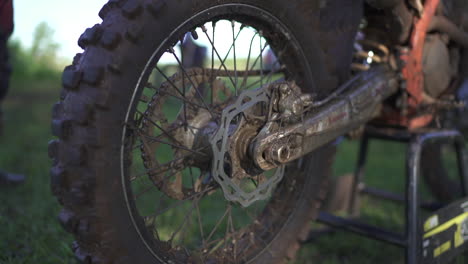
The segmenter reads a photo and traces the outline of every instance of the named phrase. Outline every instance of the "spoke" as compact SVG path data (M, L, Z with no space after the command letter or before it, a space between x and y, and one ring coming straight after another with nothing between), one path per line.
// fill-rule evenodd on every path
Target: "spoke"
M184 199L177 202L167 208L164 209L154 213L155 214L153 214L149 216L154 216L156 217L163 214L172 209L179 206L185 202L190 200L194 198L200 197L200 198L205 194L214 190L216 190L217 189L213 187L209 187L201 192L193 194Z
M159 125L153 120L152 119L148 117L137 109L136 112L142 115L144 119L149 121L160 130L170 139L176 143L181 144L177 139L176 139L169 133Z
M232 32L233 44L232 44L234 52L233 51L234 57L234 63L235 81L234 87L235 89L235 95L238 96L238 85L237 87L238 81L237 65L236 48L236 44L235 46L236 41L235 32L235 22L233 21L231 21L232 28ZM240 31L239 32L240 34Z
M199 108L206 109L207 111L211 110L204 106L191 101L184 97L176 96L178 95L173 94L166 90L158 90L158 88L154 86L150 83L148 83L146 87L157 90L159 94L167 95L179 100L194 107ZM218 115L219 115L219 112L214 112Z
M163 71L159 69L160 68L156 66L155 68L157 69L157 70L171 85L181 96L184 96L182 92L178 88L171 79L167 77Z
M229 221L230 217L227 218L226 223L226 232L224 238L222 238L215 240L217 242L216 244L212 242L208 243L211 245L214 244L216 245L210 250L209 254L213 253L215 251L219 248L224 245L225 250L228 243L228 241L233 235L234 237L234 233L229 233ZM230 216L232 212L232 205L229 203L227 207L226 212L222 219L227 217L228 216ZM213 233L209 236L211 237L211 236ZM214 232L215 230L211 231Z
M200 232L201 235L203 248L205 248L206 242L204 234L204 231L201 218L200 210L198 205L197 203L196 208L197 218L198 220Z
M211 115L214 111L207 105L203 97L203 96L199 90L197 85L195 85L193 81L187 73L185 67L182 65L180 60L174 50L174 49L171 48L170 52L171 52L177 61L183 73L187 78L195 90L197 94L200 98L202 103L208 110ZM182 79L185 80L185 78ZM185 97L185 95L182 96ZM212 116L213 118L215 117L213 116Z
M156 187L152 184L151 185L146 187L141 191L134 196L135 201L136 200L140 198L141 198L141 196L145 194L154 188Z
M185 123L186 125L187 123L187 106L184 102L183 105L183 112ZM182 78L183 90L183 98L186 98L186 89L185 78ZM184 58L183 54L184 54L183 48L183 44L181 40L181 49L182 63L185 63L184 62ZM187 131L187 126L184 126L185 131ZM175 54L174 52L173 54ZM183 64L182 65L183 68Z
M192 154L188 154L181 157L177 158L173 160L162 164L156 167L148 168L145 171L138 174L134 176L134 178L138 178L142 176L146 175L149 173L158 174L163 173L168 171L168 169L159 171L154 171L157 169L163 167L171 166L176 162L193 156ZM206 146L196 150L194 150L198 152L206 150L206 149L211 146Z
M213 245L216 245L210 251L208 254L209 254L213 252L222 245L222 241L228 240L235 236L237 234L235 233L230 233L227 237L219 238L209 242L210 243L207 243L205 248L203 249L206 249Z
M161 140L163 139L161 138L167 138L167 137L164 133L162 134L151 138L155 139L154 140L150 139L147 140L148 143L158 142L156 141ZM169 133L171 133L178 129L179 129L185 124L181 124L181 125L174 127L169 130L165 130ZM136 150L141 148L145 144L137 144L132 148L132 152L134 152ZM198 128L191 126L187 124L186 124L188 128L193 129L198 129ZM138 130L136 129L135 129L133 130ZM193 130L192 133L193 135Z
M226 231L224 239L225 249L228 244L228 241L232 235L233 234L235 233L233 226L232 217L232 206L233 205L229 204L229 210L227 222L226 227Z
M168 145L172 147L190 152L194 154L199 155L206 156L206 154L201 152L198 152L181 145L177 145L172 143L161 140L158 139L158 138L147 135L140 132L138 132L139 134L140 135L155 142Z
M263 54L264 50L261 49L260 52L260 61L261 77L261 82L260 86L263 86ZM260 36L260 47L262 47L262 39Z
M218 71L219 71L224 67L226 75L226 76L230 78L230 76L229 72L226 68L225 63L228 58L231 51L234 47L234 44L231 44L231 45L222 61L220 61L221 65L219 66ZM239 31L235 37L233 43L235 43L240 35L241 32L244 27L244 25L242 25ZM212 52L212 56L214 56L214 48L213 46ZM231 82L233 83L234 86L234 83L231 78ZM213 38L213 45L214 43L214 36ZM214 69L214 65L213 65L212 69ZM214 64L214 59L213 58L213 62Z
M147 217L143 216L144 220L146 226L155 236L157 240L160 240L160 237L158 232L155 226L156 219L153 217Z
M205 26L202 26L202 29L205 35L209 41L212 46L213 49L221 63L221 65L224 69L228 77L233 85L235 85L235 83L232 79L228 72L228 70L226 66L224 61L222 60L220 55L219 54L219 53L214 45L213 41L212 41L207 32L207 30Z
M169 162L159 165L156 167L150 168L141 173L134 177L138 178L142 176L146 175L150 173L156 175L163 174L171 170L174 166L175 162L181 161L187 157L192 156L190 155L185 155L187 156L180 157ZM160 168L164 168L164 169L156 171L153 170L158 169ZM176 174L172 174L172 176L174 175Z
M269 48L269 46L268 42L265 42L265 45L260 49L260 53L256 58L253 64L250 69L251 70L253 70L256 65L258 61L263 59L262 56L263 53L268 46ZM261 38L260 39L261 41Z
M282 72L282 67L279 60L278 61L278 57L275 62L272 64L272 68L275 68L276 64L277 66L278 64L279 68L277 71L271 70L269 72L267 76L268 80L271 80L271 78L274 74ZM263 80L258 80L248 86L246 89L247 90L253 87L262 81ZM280 56L281 53L282 55L282 51L280 51L278 56ZM265 78L265 76L263 77ZM266 83L268 83L267 81Z
M158 212L159 210L159 208L163 208L167 207L169 203L168 198L169 197L162 191L160 191L158 198L156 201L158 201L154 208L154 212ZM150 215L156 219L159 216L154 213Z
M245 213L250 219L253 223L254 223L258 222L257 218L252 215L248 210L247 208L243 208L243 210Z
M230 213L230 217L229 220L231 228L230 233L231 235L236 233L235 230L235 229L232 217L232 213ZM237 261L237 241L233 241L234 248L234 252L233 257L234 255L234 260ZM227 237L226 239L228 239Z
M182 229L186 229L188 225L186 225L187 221L192 218L193 212L193 211L195 208L195 203L199 200L195 199L194 199L190 208L189 211L184 218L183 222L179 225L175 232L172 234L170 239L169 240L171 243L172 245L172 242L175 237ZM181 237L181 242L183 242L183 237Z
M249 50L248 55L246 66L244 77L241 86L242 87L246 86L248 77L249 67L251 55L252 50L253 42L255 38L258 34L256 31L250 42Z
M147 150L151 149L150 144L147 140L146 138L140 138L141 143L142 141L141 146L143 146L145 150ZM135 130L136 132L136 134L140 134L139 130ZM143 149L142 151L140 147L140 152L144 152Z
M252 83L244 89L247 90L248 90L256 86L260 83L261 83L261 80L258 80ZM269 77L277 73L279 73L282 71L272 71L268 73L267 77ZM269 79L271 79L270 77ZM265 83L267 83L266 81Z
M267 75L267 78L265 83L270 83L272 78L273 78L274 72L271 72L271 73ZM276 62L280 63L278 62L280 61L276 61L273 65L273 66L276 65ZM263 80L263 77L265 77L264 75L261 80Z
M251 178L252 179L250 179L253 184L254 184L257 189L258 187L258 185L255 180Z
M198 88L193 82L185 70L185 68L181 67L182 71L183 69L183 74L187 77L192 84L197 94L202 100L203 106L200 105L190 101L185 98L185 78L181 78L183 79L184 91L180 91L173 81L165 75L163 71L156 67L158 71L176 91L181 97L179 97L166 91L163 91L159 90L159 93L166 94L176 98L184 102L184 108L186 107L185 103L187 103L195 107L197 107L205 109L210 113L213 118L216 118L212 115L215 113L219 115L219 113L214 111L206 104ZM153 86L150 82L146 86L146 87L154 89L158 91L157 87ZM171 53L176 57L179 64L180 65L181 63L176 55L174 49L170 49L174 52Z
M160 180L156 182L152 182L151 185L147 187L143 190L137 194L135 195L135 199L137 199L152 189L155 188L155 184L157 186L161 184L163 185L159 188L161 188L165 187L165 182L170 179L170 178L180 172L178 171L176 171L171 174L166 175Z
M262 49L261 47L261 51L259 55L260 56L257 56L254 62L249 71L252 71L258 62L259 60L263 61L262 56L263 52L269 45L267 41ZM243 90L247 90L253 87L259 83L260 83L262 87L263 83L263 79L262 78L258 81L256 81L243 89ZM278 72L271 70L269 71L269 75L271 75ZM262 77L264 74L263 68L259 71Z
M279 60L279 59L282 55L283 51L284 51L285 47L280 51L278 52L278 56L275 61L271 66L271 71L267 76L267 82L265 83L269 83L274 74L282 70L281 68L282 68L281 64ZM273 70L278 63L279 69L280 70L276 71ZM262 86L263 84L263 80L265 76L262 75L261 80ZM262 52L263 54L263 51Z
M244 27L244 25L242 25L239 31L235 37L233 42L227 52L223 60L222 61L224 64L228 58L231 51L234 47L235 40L236 42L238 38ZM222 69L222 65L219 65L221 66L217 69L220 70Z
M227 209L226 207L226 210L223 215L218 221L215 226L210 233L207 239L205 240L209 241L212 236L213 236L215 232L218 228L224 219L227 215L229 210L230 210L230 206L229 204Z
M214 80L214 59L215 61L214 54L214 49L212 49L211 54L211 70L210 79L210 83L213 87ZM212 24L212 28L213 44L215 41L215 34L216 22L213 21ZM213 88L212 86L211 89L211 104L215 103L214 102L214 93Z
M193 190L194 189L195 191L195 186L193 172L192 167L189 167L189 171L191 180L191 185ZM200 176L201 178L201 175Z
M256 240L259 240L264 245L266 250L270 252L270 254L274 255L275 253L271 251L269 243L268 243L263 239L259 236L255 236L255 232L254 232L251 230L246 230L249 231L244 233L248 236L249 236L249 240L251 245L255 245L256 243L255 239ZM249 245L244 245L243 247L238 254L240 256L242 256L245 251L249 249ZM243 259L245 259L245 256L243 256Z
M225 63L228 58L230 53L234 46L232 43L226 54L223 60L219 62L221 63L217 70L217 72L221 71L223 69L223 65L224 67L226 76L230 79L234 86L237 86L237 79L235 85L233 81L232 82L231 76L229 72L231 72L226 69ZM244 27L244 25L242 25L239 31L235 37L233 43L237 40L240 35L241 32ZM212 50L212 69L211 76L213 75L214 65L214 58L213 60L214 54L214 47ZM226 94L226 87L224 87L224 91ZM237 75L237 71L235 71L236 77ZM213 36L213 43L214 41L214 34ZM212 91L212 95L213 97L213 93ZM212 100L214 99L212 96Z

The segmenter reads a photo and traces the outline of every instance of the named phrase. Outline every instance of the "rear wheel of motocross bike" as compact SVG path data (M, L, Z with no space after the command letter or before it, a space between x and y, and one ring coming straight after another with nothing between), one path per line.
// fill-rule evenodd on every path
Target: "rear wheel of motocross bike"
M112 0L99 12L104 22L86 30L78 42L85 49L64 72L61 99L53 108L53 132L59 139L49 143L49 153L54 162L51 171L52 190L64 208L58 217L65 229L75 236L74 253L84 263L283 263L294 256L301 240L308 234L310 220L314 217L324 193L323 185L332 165L334 150L332 146L326 146L289 165L265 173L252 168L245 150L264 124L268 114L267 101L255 102L256 96L242 97L246 92L279 80L293 81L319 98L327 95L347 77L353 41L360 19L361 3L357 1L300 1L258 0L214 1ZM229 123L221 122L227 107L238 113ZM218 168L227 178L214 177L212 160L220 157ZM211 139L219 130L230 137L212 143ZM231 142L227 151L216 151L226 141ZM241 166L245 173L240 176L234 173ZM240 153L236 163L232 153ZM243 199L245 193L253 195ZM244 107L251 102L252 108Z

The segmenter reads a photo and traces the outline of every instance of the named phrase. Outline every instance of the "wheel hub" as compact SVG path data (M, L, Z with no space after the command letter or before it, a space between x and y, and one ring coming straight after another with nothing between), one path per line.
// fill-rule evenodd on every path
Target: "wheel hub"
M216 133L211 139L211 143L213 154L212 174L214 178L222 188L226 199L230 201L237 202L246 207L257 201L267 199L276 185L280 182L284 174L284 166L280 166L269 174L255 167L252 157L249 156L251 143L258 134L268 120L268 116L271 96L267 87L258 89L245 91L237 98L236 102L224 109L221 118L221 125Z
M158 137L150 137L142 140L141 149L144 165L148 171L148 175L155 186L171 198L179 200L189 199L202 190L203 182L210 183L206 180L210 165L211 150L209 146L209 136L213 134L217 127L215 123L213 113L202 107L198 107L201 103L199 98L203 90L203 85L208 84L212 87L214 102L213 108L220 109L225 102L220 102L219 95L222 91L229 96L230 95L222 81L212 77L212 73L200 68L194 68L185 73L179 72L170 77L168 81L162 83L161 87L155 88L158 92L152 97L144 114L143 124L139 134L143 136L153 134L155 130L160 131L164 138L164 142ZM164 115L164 106L171 104L171 97L180 97L181 90L185 92L183 100L192 102L179 111L173 120L168 120ZM202 172L191 188L184 186L183 175L185 169L199 168ZM156 152L172 152L174 157L173 161L161 164L156 157ZM171 150L161 148L165 145L171 146ZM159 120L158 124L148 120Z

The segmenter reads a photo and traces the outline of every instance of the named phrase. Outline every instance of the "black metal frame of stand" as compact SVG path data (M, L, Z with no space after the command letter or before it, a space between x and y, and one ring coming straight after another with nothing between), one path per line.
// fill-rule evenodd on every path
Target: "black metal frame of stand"
M318 221L334 228L352 232L377 240L392 244L406 249L406 263L411 264L419 263L421 255L422 235L421 222L419 209L422 208L434 211L444 206L439 204L422 204L419 199L419 185L420 163L422 150L426 144L435 142L439 143L450 143L454 144L457 155L458 170L463 192L463 196L467 196L468 186L468 175L465 167L468 161L468 157L465 148L464 139L460 132L453 130L427 130L414 132L410 132L393 128L383 128L367 127L361 141L357 166L354 175L352 194L348 215L352 215L356 211L355 204L356 195L361 192L373 195L385 199L404 203L406 207L406 220L405 233L401 234L379 228L353 219L340 217L324 212L319 213ZM363 180L365 167L367 159L368 142L372 139L376 139L400 142L408 144L406 164L406 195L403 197L381 190L366 188L362 190L358 190L358 186Z

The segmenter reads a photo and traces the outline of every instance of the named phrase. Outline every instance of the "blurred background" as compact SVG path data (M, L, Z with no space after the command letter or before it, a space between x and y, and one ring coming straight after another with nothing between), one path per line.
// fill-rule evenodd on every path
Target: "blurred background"
M51 163L47 154L47 142L52 139L50 129L51 109L54 102L58 100L61 87L61 73L65 65L70 64L74 55L82 50L76 45L80 34L88 27L100 22L97 13L107 0L52 0L30 1L14 1L15 31L9 42L10 54L13 71L9 94L3 104L4 118L4 132L0 139L0 168L17 173L26 174L26 183L16 187L0 186L0 263L75 263L71 247L73 238L61 228L56 219L60 207L51 193L48 173ZM336 233L304 246L298 254L296 263L401 263L404 258L403 250L350 234ZM367 181L369 185L397 192L404 189L404 159L406 149L401 145L377 142L370 147ZM404 208L393 204L363 198L362 203L361 217L375 224L396 230L402 230ZM335 177L351 172L356 162L358 142L345 140L339 147L338 157L334 170Z
M82 0L78 1L66 0L20 1L19 0L14 1L15 28L12 39L21 42L24 48L30 48L34 45L35 33L39 24L44 23L50 28L51 32L48 32L51 40L61 44L56 46L54 51L56 56L62 59L61 63L69 63L63 59L71 60L75 54L81 50L77 44L77 40L81 33L83 33L84 29L102 21L98 16L98 12L103 5L108 1L104 0ZM52 37L50 33L53 33Z

